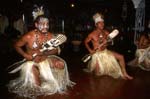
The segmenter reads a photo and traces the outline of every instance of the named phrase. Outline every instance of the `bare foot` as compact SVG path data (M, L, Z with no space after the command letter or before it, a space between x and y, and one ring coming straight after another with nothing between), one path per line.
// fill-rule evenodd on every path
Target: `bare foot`
M85 72L89 73L92 72L88 69L86 68L82 70Z
M132 80L134 78L128 75L129 74L124 74L123 77L123 79L130 80Z

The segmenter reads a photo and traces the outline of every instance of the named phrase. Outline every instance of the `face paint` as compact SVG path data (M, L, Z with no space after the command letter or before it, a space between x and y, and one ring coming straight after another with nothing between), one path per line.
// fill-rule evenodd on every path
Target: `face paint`
M49 28L49 20L46 18L40 18L40 19L37 24L37 27L40 32L44 33L48 32Z

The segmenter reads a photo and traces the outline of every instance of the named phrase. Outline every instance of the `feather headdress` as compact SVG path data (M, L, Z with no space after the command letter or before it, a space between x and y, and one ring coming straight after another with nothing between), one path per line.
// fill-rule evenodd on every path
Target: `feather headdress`
M99 22L103 22L104 20L102 15L98 13L96 13L93 17L93 18L95 22L95 24Z
M43 15L44 15L44 13L43 6L39 7L36 5L35 4L35 8L32 13L33 19L35 20L38 16Z

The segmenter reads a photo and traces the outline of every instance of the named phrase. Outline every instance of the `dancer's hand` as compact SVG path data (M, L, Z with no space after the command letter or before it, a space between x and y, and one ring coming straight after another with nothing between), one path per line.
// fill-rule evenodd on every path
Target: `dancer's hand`
M37 63L38 63L45 60L47 57L43 55L38 55L34 57L33 61Z
M24 57L26 60L31 61L33 58L33 56L29 54L25 54Z

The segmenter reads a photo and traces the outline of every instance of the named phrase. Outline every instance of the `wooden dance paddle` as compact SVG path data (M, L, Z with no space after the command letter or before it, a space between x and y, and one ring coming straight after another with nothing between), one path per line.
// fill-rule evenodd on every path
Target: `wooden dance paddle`
M67 37L66 36L62 34L58 34L55 38L53 38L50 40L44 43L43 42L42 49L39 50L42 52L48 50L53 50L54 49L65 42L67 39ZM28 60L24 59L23 60L15 63L7 68L7 71L9 71L9 73L15 73L21 69L22 68L21 64L22 64ZM34 56L32 57L35 57L39 54L36 53L32 55Z
M113 40L119 33L120 32L116 29L114 30L108 35L107 42L109 42ZM85 63L91 59L91 55L93 54L86 54L81 60Z

